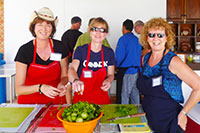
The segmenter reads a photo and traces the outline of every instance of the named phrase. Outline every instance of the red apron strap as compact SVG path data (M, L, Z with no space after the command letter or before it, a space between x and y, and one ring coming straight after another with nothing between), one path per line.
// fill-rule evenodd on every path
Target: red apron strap
M35 43L34 54L33 59L33 63L34 65L36 60L36 56L37 44L37 39L35 39ZM51 47L51 52L54 53L53 46L50 38L49 37L50 49Z
M88 65L90 57L91 44L91 41L88 46L88 51L87 58L86 67L88 70Z
M89 43L88 50L87 58L86 67L88 70L88 65L90 57L91 43ZM103 51L103 47L101 45L101 54L102 64L102 68L104 68L104 58Z
M51 49L51 52L54 53L53 47L50 37L49 40L50 45Z
M102 63L102 67L103 69L105 65L104 64L104 59L103 50L103 46L101 46L101 55Z
M37 39L35 39L35 44L34 51L33 60L33 64L35 64L36 56L37 44Z

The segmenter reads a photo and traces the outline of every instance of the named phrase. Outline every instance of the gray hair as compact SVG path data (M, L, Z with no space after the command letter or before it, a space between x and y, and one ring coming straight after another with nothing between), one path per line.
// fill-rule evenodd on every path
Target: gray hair
M135 26L141 26L139 25L144 26L144 22L140 20L138 20L135 22Z

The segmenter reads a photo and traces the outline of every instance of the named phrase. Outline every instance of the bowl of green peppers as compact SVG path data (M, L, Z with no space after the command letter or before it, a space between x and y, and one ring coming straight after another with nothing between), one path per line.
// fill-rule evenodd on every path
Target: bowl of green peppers
M70 105L70 106L63 108L59 111L58 110L57 116L58 120L60 120L63 124L64 127L67 132L68 133L73 133L77 132L92 133L95 128L99 119L103 116L103 114L102 110L99 105L86 102L79 101L78 103Z

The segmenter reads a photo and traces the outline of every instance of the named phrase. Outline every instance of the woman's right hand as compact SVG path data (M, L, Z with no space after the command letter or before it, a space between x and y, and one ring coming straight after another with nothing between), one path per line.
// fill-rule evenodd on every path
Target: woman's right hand
M42 93L48 97L55 99L55 97L61 93L61 90L56 88L49 85L43 84L40 89Z
M181 111L178 116L178 125L185 131L186 130L187 120L187 116Z
M81 95L83 95L84 87L84 83L81 81L77 79L78 80L75 80L72 84L72 88L74 92L80 92Z

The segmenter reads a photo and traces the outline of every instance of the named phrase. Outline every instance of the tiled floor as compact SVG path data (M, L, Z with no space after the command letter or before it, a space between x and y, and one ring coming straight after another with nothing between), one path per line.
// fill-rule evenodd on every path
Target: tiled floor
M110 97L112 104L116 104L116 96L115 95L111 95Z

